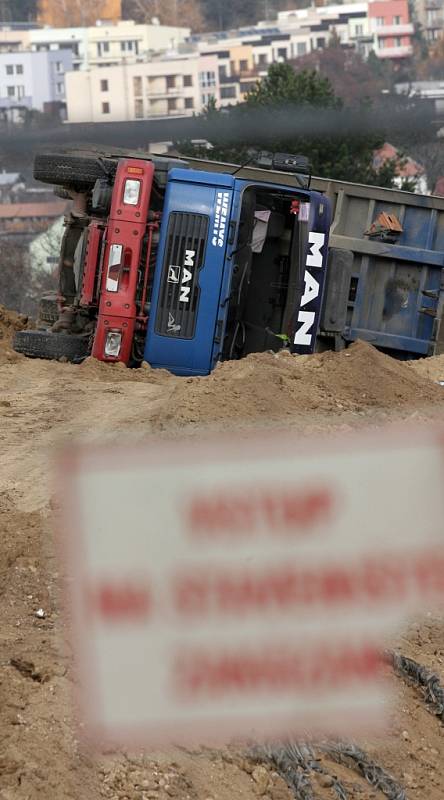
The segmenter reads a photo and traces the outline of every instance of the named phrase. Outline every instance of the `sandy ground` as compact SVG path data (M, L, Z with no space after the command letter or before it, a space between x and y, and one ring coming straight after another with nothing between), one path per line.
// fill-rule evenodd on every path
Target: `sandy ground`
M287 427L305 436L342 432L346 436L358 427L379 427L388 421L444 420L444 388L437 382L444 379L444 356L410 364L397 362L360 342L341 354L328 353L296 359L286 354L252 356L240 362L222 365L208 378L181 379L145 366L137 372L88 360L80 366L24 359L10 349L10 335L25 322L0 309L0 800L100 800L167 800L170 796L184 800L252 800L287 800L291 797L337 799L336 778L352 800L397 796L387 790L385 795L348 766L338 765L325 755L318 763L324 772L310 772L312 791L290 789L274 764L247 759L241 749L231 748L224 751L171 749L168 753L90 755L76 738L71 705L72 684L71 655L65 643L64 620L59 611L60 574L53 548L52 528L54 504L49 476L51 452L57 444L73 436L122 438L182 434L195 438L202 429L247 431L252 427ZM391 727L383 741L360 743L376 763L390 772L409 798L444 798L444 725L428 709L420 692L393 675L397 704ZM444 622L432 609L393 645L431 669L444 681ZM44 620L35 615L41 607L45 612Z

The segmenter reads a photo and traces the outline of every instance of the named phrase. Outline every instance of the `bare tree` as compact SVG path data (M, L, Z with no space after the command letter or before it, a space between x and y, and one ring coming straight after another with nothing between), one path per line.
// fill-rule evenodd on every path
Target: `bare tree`
M120 3L108 0L41 0L39 7L39 18L43 21L56 26L65 27L87 26L94 25L99 18L110 18L115 19L120 16Z
M189 27L194 31L201 30L203 26L203 19L199 0L128 0L126 6L126 16L133 16L138 21L146 23L150 23L153 19L157 18L161 24L183 27Z
M0 261L0 304L9 309L34 317L38 316L38 306L41 295L56 288L56 280L55 275L45 270L32 268L27 247L7 240L7 246L3 246Z

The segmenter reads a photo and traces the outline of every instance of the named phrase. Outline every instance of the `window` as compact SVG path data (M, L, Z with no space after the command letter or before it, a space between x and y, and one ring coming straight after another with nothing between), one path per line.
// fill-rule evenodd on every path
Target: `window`
M108 53L110 48L109 46L109 42L98 42L97 45L97 52L99 57L101 57L104 53Z
M402 45L402 41L401 37L395 37L394 40L394 46L397 47L401 47Z
M102 105L102 113L105 114L109 114L110 112L110 106L109 102L103 102Z
M14 97L15 95L15 87L13 86L8 86L7 89L7 96L10 97Z
M208 71L199 73L199 82L201 87L204 88L214 87L216 84L216 76L214 71Z
M55 68L57 73L60 73L64 71L63 66L63 62L59 61L58 61L56 62L55 63Z
M18 100L22 99L25 95L25 87L21 85L17 86L16 87L16 96Z
M236 97L236 87L234 86L228 86L226 87L222 87L220 91L221 100L222 99L235 99Z
M16 66L16 74L23 74L23 65L19 64L17 65Z
M396 25L400 25L401 23L401 17L399 16L394 16L393 19L393 24Z
M8 75L12 75L14 71L14 69L13 65L6 65L6 74Z
M258 62L257 62L259 66L266 66L268 62L268 57L266 53L260 53L258 57Z
M306 42L298 42L297 45L297 56L301 56L306 54L307 50L307 47Z
M142 77L140 76L134 76L133 79L133 87L134 95L137 96L142 96L143 91L142 90Z
M120 44L121 51L124 52L134 52L132 51L135 50L134 44L135 46L135 42L131 41L122 41Z
M243 72L248 71L248 60L242 59L239 62L239 68L240 72Z
M134 100L135 118L139 119L143 118L144 114L143 103L143 99L139 98Z
M278 58L281 59L286 60L287 58L287 49L285 48L278 48L277 54L278 52Z
M191 75L184 75L183 80L183 86L186 87L192 87L193 85L193 76ZM220 66L219 70L224 69L226 68Z
M178 110L177 109L177 102L176 98L168 98L167 103L167 105L168 113L172 111Z
M167 76L166 77L166 86L168 90L170 89L174 89L176 86L176 76L174 75L169 75Z
M384 17L377 17L376 20L376 25L379 26L383 26L384 24Z
M208 106L210 102L214 100L214 94L212 93L203 93L201 96L201 102L203 106Z
M362 36L363 34L363 25L356 25L355 28L355 35L358 36Z
M63 94L64 90L64 83L62 82L58 82L56 85L56 87L57 93L62 94Z
M194 99L192 98L186 97L185 100L184 105L185 109L193 109L194 107Z
M319 48L324 48L325 46L325 38L323 37L318 37L316 41L316 47Z
M109 80L104 79L100 80L100 90L103 92L108 92L109 88L108 81Z
M385 45L384 39L382 37L378 37L378 47L382 49Z

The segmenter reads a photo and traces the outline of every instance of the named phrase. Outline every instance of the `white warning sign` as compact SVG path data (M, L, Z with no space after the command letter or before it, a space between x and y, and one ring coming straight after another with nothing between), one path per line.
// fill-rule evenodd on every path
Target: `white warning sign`
M302 445L297 434L254 435L231 440L223 435L206 440L147 441L137 446L72 447L61 456L62 532L70 590L73 631L82 688L81 713L87 734L102 742L142 745L203 740L217 743L241 736L259 739L302 733L351 733L381 724L387 707L381 652L386 638L410 613L444 597L444 449L442 433L427 429L413 434L397 431Z

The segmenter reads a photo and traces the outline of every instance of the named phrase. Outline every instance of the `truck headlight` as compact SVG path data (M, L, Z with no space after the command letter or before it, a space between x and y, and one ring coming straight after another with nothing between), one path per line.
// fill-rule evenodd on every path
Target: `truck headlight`
M124 204L133 205L137 205L139 201L140 189L141 183L137 180L127 179L125 182L124 195L123 200Z
M122 339L122 332L115 330L110 330L107 334L105 342L104 355L110 357L118 357L120 352Z

